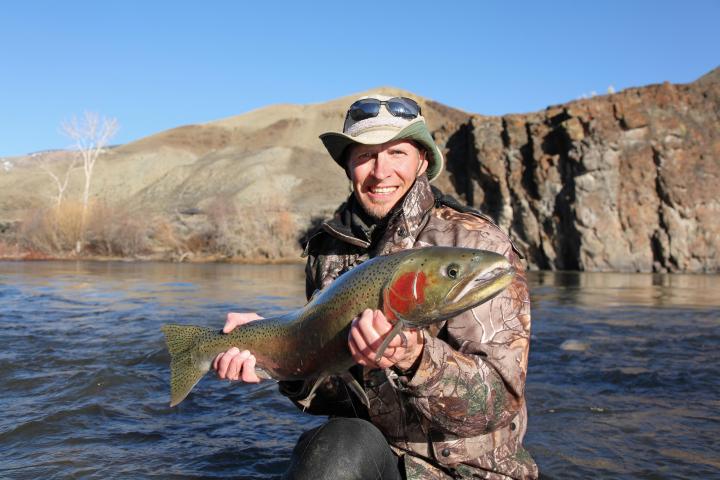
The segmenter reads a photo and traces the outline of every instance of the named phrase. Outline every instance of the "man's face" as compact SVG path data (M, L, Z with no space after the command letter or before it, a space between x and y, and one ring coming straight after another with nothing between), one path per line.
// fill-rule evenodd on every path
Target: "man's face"
M353 184L355 196L368 214L375 218L380 219L386 216L403 197L412 186L417 176L425 172L428 165L425 152L418 149L412 141L401 140L378 145L368 145L356 144L350 149L347 162L348 173Z

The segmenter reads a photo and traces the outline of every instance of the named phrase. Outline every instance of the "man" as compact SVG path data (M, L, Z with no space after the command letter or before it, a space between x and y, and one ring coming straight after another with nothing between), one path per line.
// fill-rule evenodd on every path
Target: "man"
M408 330L393 339L379 361L375 362L376 351L392 327L381 311L366 310L357 316L350 329L347 346L358 364L352 373L364 387L370 404L364 406L339 378L326 382L309 401L309 382L280 382L280 391L297 403L304 399L310 413L331 415L331 421L303 435L294 451L287 478L537 478L537 467L522 445L527 419L524 392L530 336L530 305L523 265L508 237L487 218L432 189L429 184L443 169L443 156L430 135L418 105L411 98L378 96L357 100L348 110L342 133L332 132L320 135L326 149L351 180L354 193L308 242L306 276L308 298L350 269L372 257L407 249L434 245L457 246L491 250L505 255L518 270L514 282L496 298L426 331ZM220 378L258 382L252 353L232 349L216 357L214 364ZM254 314L229 314L225 332L258 317Z

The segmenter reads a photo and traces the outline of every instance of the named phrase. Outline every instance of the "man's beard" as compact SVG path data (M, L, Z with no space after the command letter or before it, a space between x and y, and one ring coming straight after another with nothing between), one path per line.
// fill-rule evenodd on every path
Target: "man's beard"
M390 215L397 205L393 206L388 210L386 206L376 206L371 204L369 205L361 205L365 213L371 218L377 222L379 222L390 216ZM398 204L402 203L400 200Z

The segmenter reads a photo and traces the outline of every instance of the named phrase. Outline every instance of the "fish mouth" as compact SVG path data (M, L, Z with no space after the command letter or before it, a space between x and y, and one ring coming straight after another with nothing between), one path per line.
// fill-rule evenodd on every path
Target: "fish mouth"
M488 296L482 296L475 304L481 303L490 297L499 292L509 284L515 270L509 263L503 264L495 265L481 271L462 282L460 282L448 292L446 298L450 303L457 304L467 297L470 292L478 291L497 290Z

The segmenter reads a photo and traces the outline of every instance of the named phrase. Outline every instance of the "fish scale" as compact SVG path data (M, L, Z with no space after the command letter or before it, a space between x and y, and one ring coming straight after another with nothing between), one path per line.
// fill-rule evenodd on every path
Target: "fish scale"
M348 334L352 320L366 309L381 309L390 321L396 322L392 332L378 349L378 359L392 337L407 327L421 328L450 318L495 296L511 282L514 272L505 256L488 251L451 247L426 247L373 258L341 275L327 288L313 297L304 307L280 316L254 321L236 328L228 335L215 328L169 324L162 327L171 357L171 407L180 403L210 368L213 359L220 353L234 347L252 352L257 361L257 367L268 376L277 380L292 380L324 377L345 372L355 363L348 349ZM398 296L396 292L408 290L407 275L424 278L423 283L413 282L410 297ZM423 291L416 292L419 284Z

